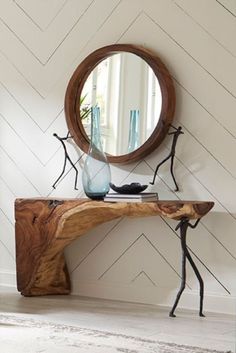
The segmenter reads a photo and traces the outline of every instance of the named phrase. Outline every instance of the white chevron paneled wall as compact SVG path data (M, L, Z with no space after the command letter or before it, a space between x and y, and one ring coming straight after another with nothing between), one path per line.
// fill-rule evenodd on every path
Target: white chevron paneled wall
M0 5L0 217L1 226L0 241L0 286L15 286L14 201L16 197L54 196L59 197L79 197L83 195L81 180L83 157L77 164L80 174L79 191L74 191L74 173L69 167L55 191L52 186L62 168L63 152L53 134L65 135L67 130L63 108L65 91L70 77L82 59L99 47L115 43L129 43L141 45L154 50L166 64L173 77L177 96L177 107L175 117L175 125L181 124L185 132L179 139L175 164L175 174L181 190L175 194L168 163L160 168L158 179L152 190L157 190L161 199L180 199L211 200L215 202L214 210L202 220L197 228L188 232L188 245L205 281L205 309L218 312L232 312L235 306L236 294L236 72L236 2L232 0L52 0L45 1L29 0L1 0ZM104 224L91 231L66 249L66 256L72 280L73 292L81 295L166 305L171 305L179 287L181 254L178 233L174 230L176 223L166 219L151 217L140 219L121 219ZM117 184L135 181L150 183L156 165L168 152L171 141L167 137L161 147L142 161L124 166L112 165L112 181ZM179 306L198 309L198 284L190 268L188 268L188 285ZM82 154L72 142L70 152L73 160L77 161Z

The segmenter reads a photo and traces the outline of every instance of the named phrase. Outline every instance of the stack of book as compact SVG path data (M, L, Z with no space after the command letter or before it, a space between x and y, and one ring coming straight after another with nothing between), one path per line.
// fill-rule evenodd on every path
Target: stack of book
M109 202L154 202L158 200L158 194L156 193L149 193L131 194L125 194L113 193L109 193L105 196L104 201Z

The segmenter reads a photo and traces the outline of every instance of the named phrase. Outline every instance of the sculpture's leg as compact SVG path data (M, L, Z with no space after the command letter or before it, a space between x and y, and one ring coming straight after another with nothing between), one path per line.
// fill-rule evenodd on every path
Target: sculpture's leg
M168 155L165 159L158 164L156 168L154 173L153 180L153 181L149 183L152 185L154 185L157 174L159 167L167 161L171 156L172 155Z
M77 185L78 175L78 171L76 168L75 173L76 171L75 182L74 189L77 190L78 190Z
M199 316L203 317L205 316L202 311L203 311L203 306L204 288L204 283L202 278L191 256L187 248L186 255L198 279L200 286L200 305ZM188 224L192 229L196 228L199 222L200 222L200 217L193 225L189 223Z
M180 226L181 245L182 251L182 274L181 285L178 293L177 294L175 302L169 314L170 317L175 317L175 316L174 312L177 306L183 291L184 291L186 283L186 236L188 225L188 220L186 219L182 219L176 228L179 228Z
M77 169L72 161L68 155L67 157L72 167L75 171L76 174L75 179L74 189L77 190L78 190L77 185L78 174L78 170Z
M199 316L204 317L205 315L203 313L203 307L204 289L204 283L202 278L191 256L187 248L186 249L186 256L194 271L199 282L200 286L200 303Z
M63 168L61 173L57 179L52 186L55 190L56 186L57 183L60 179L64 173L65 172L66 162L66 158L65 156Z
M175 191L179 191L179 188L175 178L173 169L174 161L174 156L172 156L171 159L171 164L170 169L173 180L176 187Z
M200 220L200 219L197 220L194 225L190 224L187 218L183 218L179 223L176 228L176 231L179 227L180 229L181 243L183 257L182 264L182 280L180 289L177 295L177 297L173 307L170 313L170 316L175 317L174 312L178 304L181 295L184 289L183 282L185 285L186 279L186 271L185 273L186 265L186 258L187 258L195 273L200 285L200 303L199 316L204 317L203 310L204 287L204 283L202 278L197 268L197 267L192 258L186 244L186 238L187 230L189 226L192 228L196 228ZM184 257L185 259L185 264L184 261Z

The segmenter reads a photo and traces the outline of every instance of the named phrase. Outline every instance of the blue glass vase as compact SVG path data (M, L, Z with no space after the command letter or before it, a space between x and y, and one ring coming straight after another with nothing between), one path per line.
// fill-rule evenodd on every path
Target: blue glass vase
M128 153L129 153L135 150L139 147L140 143L139 138L139 110L131 110L130 113L130 119L129 132L128 149Z
M111 176L110 167L105 154L102 147L100 131L100 108L96 106L92 108L91 113L91 129L90 144L87 156L85 162L82 174L82 178L83 188L86 196L94 200L102 200L109 190L109 184L111 180Z

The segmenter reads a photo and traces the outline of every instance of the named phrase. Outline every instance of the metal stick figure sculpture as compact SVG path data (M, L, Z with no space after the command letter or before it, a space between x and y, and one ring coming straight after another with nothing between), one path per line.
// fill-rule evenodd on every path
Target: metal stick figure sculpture
M72 167L75 171L76 175L75 178L75 182L74 189L77 190L78 190L77 187L78 171L68 154L66 146L64 141L65 141L72 137L69 132L68 132L66 137L62 137L58 136L55 132L53 135L55 137L60 141L63 147L65 155L63 167L63 169L60 175L57 179L53 185L54 190L55 189L57 183L63 175L64 174L67 161L68 160Z
M172 124L171 126L175 131L168 133L168 135L173 135L173 139L171 149L169 155L162 161L158 164L154 173L153 181L149 183L152 185L154 185L157 174L159 167L163 164L169 159L171 158L171 162L170 169L172 177L176 187L175 191L179 191L179 188L175 179L174 173L173 170L173 164L175 155L175 151L178 138L180 134L184 134L185 133L181 131L182 129L181 125L177 128L175 128Z

